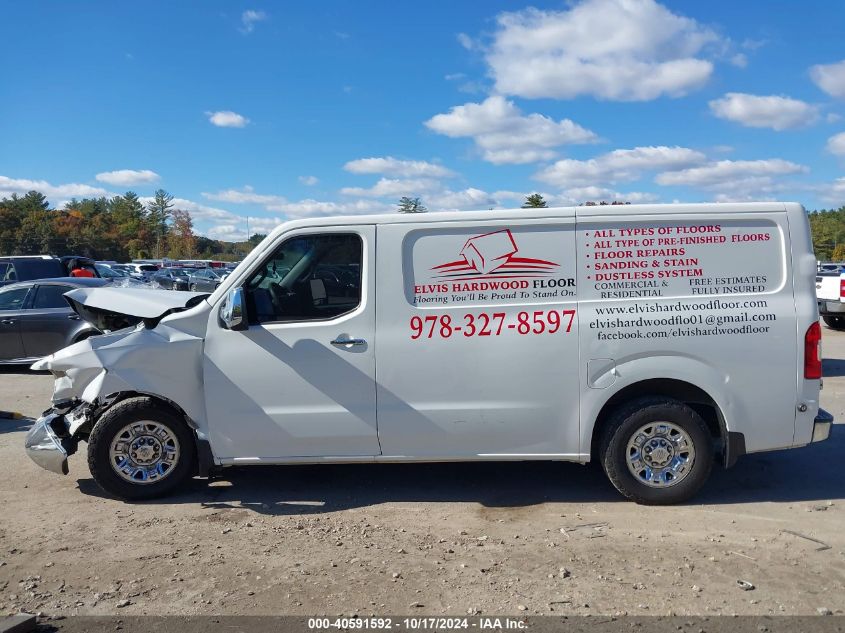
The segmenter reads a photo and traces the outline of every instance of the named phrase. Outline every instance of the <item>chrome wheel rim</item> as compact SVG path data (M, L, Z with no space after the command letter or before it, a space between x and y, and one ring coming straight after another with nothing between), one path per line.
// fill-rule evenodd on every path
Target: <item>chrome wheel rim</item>
M110 448L110 463L115 472L124 480L134 484L151 484L162 480L173 471L180 457L180 446L175 434L166 426L154 421L145 420L127 424L116 434Z
M670 422L660 421L643 425L632 435L627 445L626 462L630 473L640 482L650 487L663 488L677 485L690 474L695 458L695 452L692 440L682 428Z

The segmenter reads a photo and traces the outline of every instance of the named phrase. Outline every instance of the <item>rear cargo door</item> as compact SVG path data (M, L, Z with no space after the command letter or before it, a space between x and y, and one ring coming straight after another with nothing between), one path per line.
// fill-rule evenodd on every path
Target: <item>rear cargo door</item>
M380 349L376 362L379 436L384 456L464 458L473 456L530 458L578 452L578 322L575 299L575 217L557 217L548 219L379 225L377 271L379 287L376 330Z

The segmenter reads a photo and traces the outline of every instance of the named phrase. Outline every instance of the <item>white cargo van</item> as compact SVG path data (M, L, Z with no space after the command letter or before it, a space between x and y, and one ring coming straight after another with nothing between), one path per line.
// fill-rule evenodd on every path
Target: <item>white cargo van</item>
M820 331L814 285L816 269L805 212L797 203L612 206L312 219L285 223L264 240L210 296L128 288L80 289L66 295L79 313L104 329L125 328L80 342L35 364L57 376L52 409L31 429L26 442L30 457L45 468L67 474L67 457L86 439L91 473L104 490L124 498L148 498L168 492L193 474L206 475L226 466L328 462L516 460L600 461L618 491L638 502L660 504L687 500L703 485L714 463L731 465L744 453L802 446L828 437L833 419L818 407L821 382Z

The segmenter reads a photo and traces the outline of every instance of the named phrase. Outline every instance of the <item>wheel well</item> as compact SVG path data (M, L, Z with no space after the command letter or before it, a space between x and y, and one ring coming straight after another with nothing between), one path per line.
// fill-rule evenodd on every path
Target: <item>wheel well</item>
M91 330L86 330L77 335L73 340L73 344L84 340L96 334L98 332Z
M597 417L591 440L591 458L597 459L602 435L614 411L626 402L645 396L662 396L674 399L688 405L703 418L716 444L716 453L722 453L727 435L726 427L722 413L712 397L699 387L681 380L664 378L646 380L627 386L611 397L602 408Z
M194 431L196 426L184 410L171 400L154 394L139 392L128 391L113 394L103 399L103 406L101 412L126 399L136 397L144 397L152 399L170 409L179 416L183 418L188 428Z

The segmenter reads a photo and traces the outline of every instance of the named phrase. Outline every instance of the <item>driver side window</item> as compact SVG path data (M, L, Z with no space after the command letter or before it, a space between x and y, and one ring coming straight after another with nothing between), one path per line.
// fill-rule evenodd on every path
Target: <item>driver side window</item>
M250 322L254 324L272 322L302 321L331 319L355 310L361 302L362 239L356 234L315 234L293 237L283 242L264 264L250 278L244 286Z

